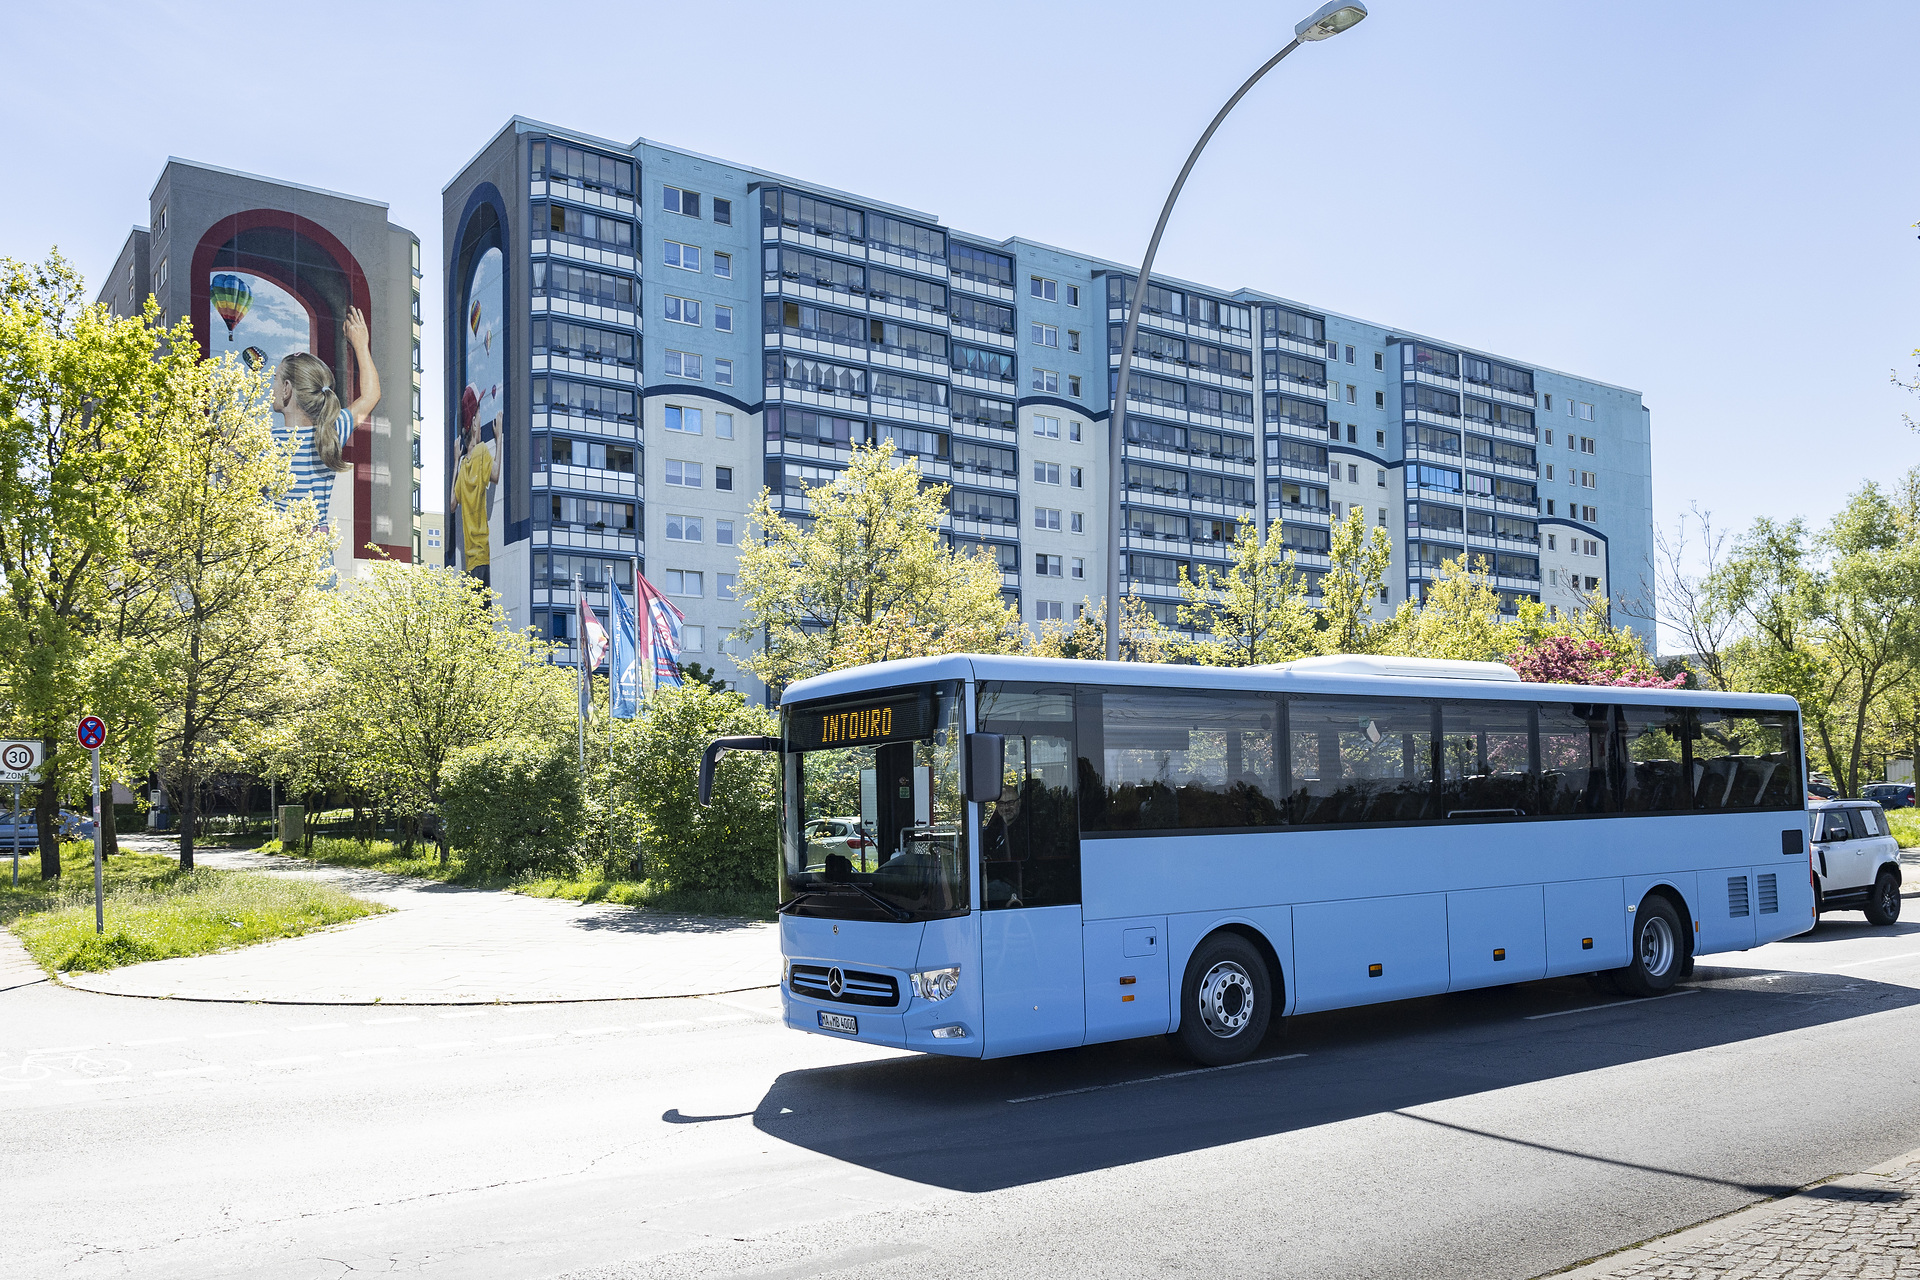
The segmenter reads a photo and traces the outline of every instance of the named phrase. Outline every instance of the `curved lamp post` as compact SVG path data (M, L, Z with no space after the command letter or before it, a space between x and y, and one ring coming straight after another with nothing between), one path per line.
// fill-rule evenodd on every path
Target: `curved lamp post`
M1113 396L1109 457L1109 546L1106 604L1106 656L1109 661L1119 659L1120 569L1125 552L1121 502L1124 491L1124 434L1130 371L1143 297L1162 236L1180 192L1204 148L1229 112L1271 69L1303 43L1322 41L1350 28L1367 16L1365 5L1357 0L1332 0L1295 26L1295 38L1253 73L1227 101L1198 140L1169 192L1140 268L1126 322Z

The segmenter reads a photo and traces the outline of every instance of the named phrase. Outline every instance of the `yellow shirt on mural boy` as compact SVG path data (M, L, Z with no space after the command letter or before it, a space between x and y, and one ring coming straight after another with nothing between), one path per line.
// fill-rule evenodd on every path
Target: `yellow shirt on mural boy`
M460 463L453 488L454 503L459 506L464 568L471 570L489 563L489 542L485 492L493 477L493 456L491 443L483 441L473 448Z

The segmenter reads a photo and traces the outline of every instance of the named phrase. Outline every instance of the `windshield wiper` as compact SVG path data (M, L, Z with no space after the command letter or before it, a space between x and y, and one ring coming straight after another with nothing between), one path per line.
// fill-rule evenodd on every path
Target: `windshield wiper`
M805 897L847 891L858 893L890 914L898 921L911 921L912 914L862 885L849 881L833 881L806 887L797 892L793 897L777 906L776 913L784 913L791 907Z

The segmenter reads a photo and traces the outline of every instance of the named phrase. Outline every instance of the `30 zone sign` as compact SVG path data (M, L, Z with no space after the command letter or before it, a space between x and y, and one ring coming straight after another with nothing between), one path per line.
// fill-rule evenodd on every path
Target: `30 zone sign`
M36 767L39 762L39 752L37 744L21 741L8 741L0 745L0 772L17 773L27 773Z

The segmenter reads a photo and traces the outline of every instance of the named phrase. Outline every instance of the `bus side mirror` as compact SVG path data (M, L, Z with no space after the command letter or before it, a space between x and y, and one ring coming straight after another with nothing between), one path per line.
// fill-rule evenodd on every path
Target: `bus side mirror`
M986 803L998 800L1002 793L1003 785L1002 769L1003 765L1004 735L997 734L975 733L967 737L967 761L968 769L966 798L970 802Z
M702 807L710 806L714 771L719 756L729 750L766 751L780 751L782 747L781 739L767 736L748 735L716 739L708 745L703 753L698 772L698 801Z

